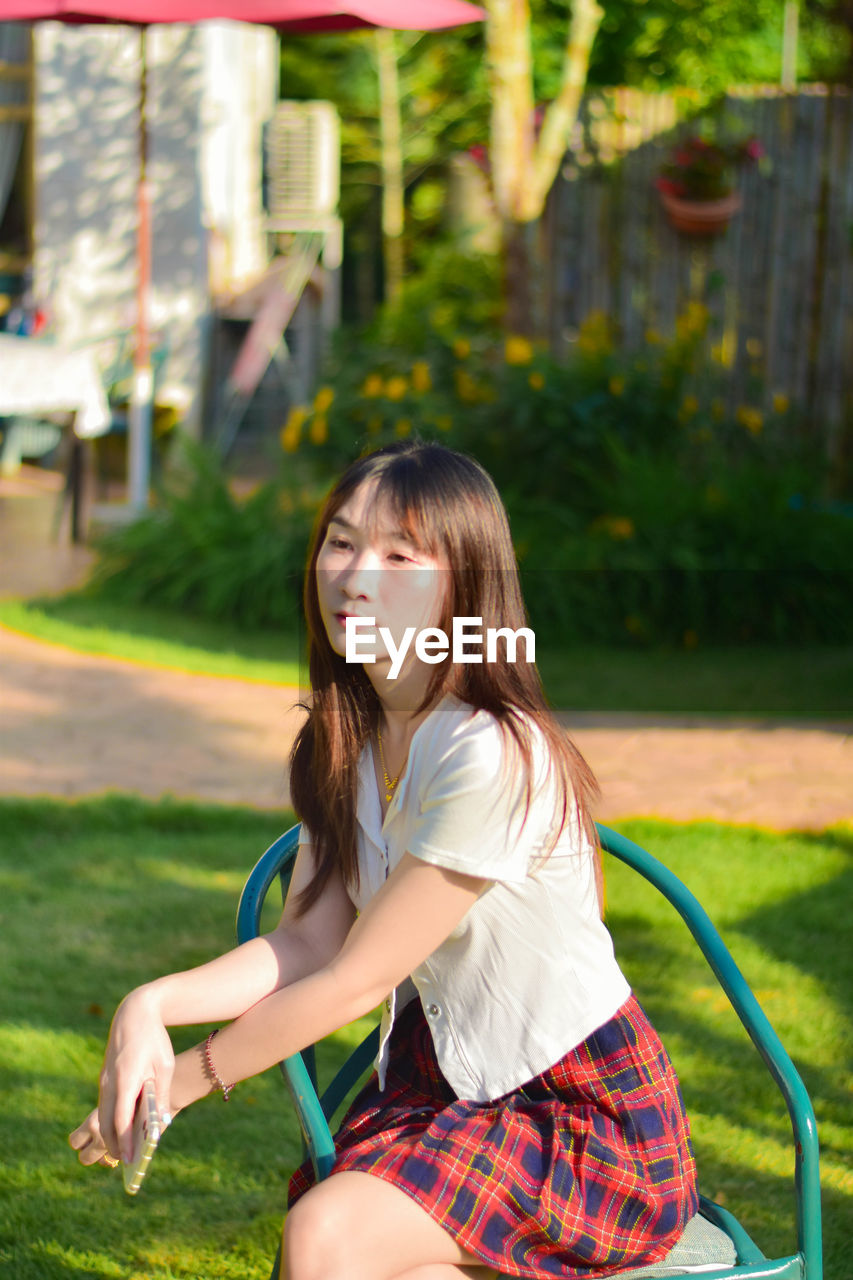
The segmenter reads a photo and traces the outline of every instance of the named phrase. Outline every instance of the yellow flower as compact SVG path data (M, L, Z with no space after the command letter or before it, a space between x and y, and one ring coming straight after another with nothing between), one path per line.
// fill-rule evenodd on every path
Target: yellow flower
M711 412L712 418L716 421L721 421L725 415L725 403L721 398L717 397L712 400L711 407Z
M458 369L454 371L454 380L457 396L463 403L470 404L477 403L480 397L477 385L471 376L466 370Z
M544 376L539 371L534 371L529 375L528 382L530 387L534 390L540 390L544 387L545 381Z
M609 537L615 541L625 541L633 539L635 535L635 527L632 520L628 517L605 515L596 519L593 523L592 528L607 533Z
M753 435L758 435L762 431L763 425L763 414L758 410L749 406L741 405L736 412L736 418L737 422Z
M433 329L437 332L444 330L453 322L453 307L448 303L439 303L433 307L429 315L429 321Z
M334 390L328 386L323 386L318 391L315 397L313 407L315 413L324 414L330 407L334 400Z
M505 360L508 365L519 366L528 364L532 361L534 354L532 343L525 337L521 335L509 335L506 339L504 349Z
M380 434L382 427L382 417L379 415L372 415L367 422L367 431L369 435L374 436Z
M676 318L676 336L681 342L696 336L700 336L706 331L710 318L710 313L707 307L695 301L691 301L681 315Z
M408 389L408 382L406 378L399 375L395 375L389 379L386 385L385 391L388 398L393 401L401 401L405 396Z
M684 396L679 413L679 417L683 422L694 416L698 410L699 404L697 396L690 394Z
M382 395L384 388L384 384L382 376L377 373L370 373L366 379L363 385L361 393L365 398L374 398Z
M402 438L408 437L412 430L412 424L410 419L406 418L401 418L395 423L394 430L396 436Z
M471 344L469 340L465 338L457 338L453 344L453 353L459 359L465 359L471 354Z
M325 415L320 414L313 417L309 430L309 437L312 443L316 445L322 445L328 440L328 421Z
M299 444L302 426L308 415L308 410L305 406L297 405L291 407L285 423L280 432L280 440L281 448L286 452L295 452Z
M447 432L452 428L452 419L450 415L439 415L435 420L435 424L440 431Z
M618 397L623 395L625 388L625 379L621 376L612 376L609 380L608 384L611 395Z
M430 367L426 361L418 361L413 365L411 376L412 386L415 392L420 393L428 392L432 386Z
M757 338L751 337L746 340L746 348L747 354L753 359L759 359L763 353L763 343Z
M660 345L662 342L662 338L659 332L653 328L648 328L645 333L645 340L648 345Z
M782 392L778 392L773 395L772 403L774 412L778 414L785 414L788 410L790 406L790 402L788 396Z
M614 540L631 540L635 535L635 528L633 523L630 518L624 517L613 517L609 520L608 527L608 531Z
M640 636L645 633L645 627L643 621L635 615L630 615L625 618L625 628L631 635Z
M705 499L708 506L712 508L718 507L724 505L725 501L725 494L716 486L710 483L706 486L705 493Z
M581 324L578 334L578 348L584 354L589 355L602 354L611 350L613 345L610 322L606 313L600 310L596 310L589 313Z

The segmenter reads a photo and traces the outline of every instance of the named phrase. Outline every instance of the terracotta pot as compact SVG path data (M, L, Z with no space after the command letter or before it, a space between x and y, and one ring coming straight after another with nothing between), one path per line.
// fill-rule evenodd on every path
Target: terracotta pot
M662 190L660 196L668 220L673 228L682 233L695 236L707 236L719 233L726 229L731 218L741 208L741 197L737 191L733 191L726 196L718 199L701 201L676 197Z

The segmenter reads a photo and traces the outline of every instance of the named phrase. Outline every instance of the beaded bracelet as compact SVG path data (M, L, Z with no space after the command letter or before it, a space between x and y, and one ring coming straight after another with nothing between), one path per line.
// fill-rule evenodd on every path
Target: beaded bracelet
M227 1102L234 1087L233 1084L226 1085L217 1072L213 1064L211 1052L211 1044L214 1038L218 1033L218 1028L209 1034L204 1045L204 1056L206 1068L209 1076L216 1089L222 1092L223 1100Z

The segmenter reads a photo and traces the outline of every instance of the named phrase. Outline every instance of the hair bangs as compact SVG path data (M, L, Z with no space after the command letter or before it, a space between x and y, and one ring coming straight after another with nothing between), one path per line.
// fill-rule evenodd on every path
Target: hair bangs
M383 507L398 525L400 530L418 549L431 556L437 557L445 550L438 511L440 504L428 469L419 466L411 459L399 455L391 458L378 476L374 498L374 510Z

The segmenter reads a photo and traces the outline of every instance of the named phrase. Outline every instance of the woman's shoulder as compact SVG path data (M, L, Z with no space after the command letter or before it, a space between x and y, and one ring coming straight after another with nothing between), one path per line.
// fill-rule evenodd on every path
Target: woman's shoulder
M546 738L536 721L520 712L512 712L512 722L503 722L489 710L476 707L449 693L440 701L420 727L411 746L414 762L420 770L433 766L452 765L471 765L498 774L506 767L517 772L520 761L519 742L526 742L535 777L547 775L548 751Z

